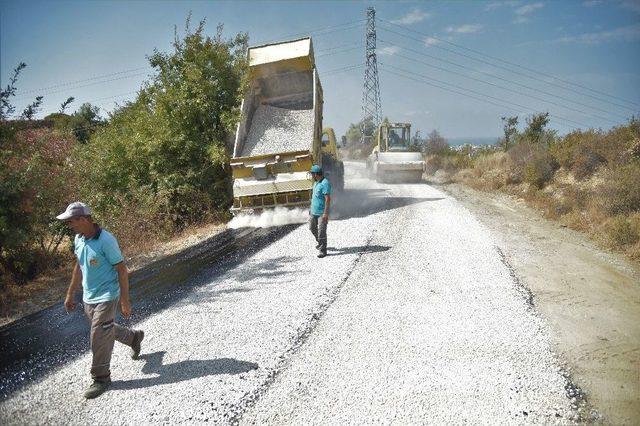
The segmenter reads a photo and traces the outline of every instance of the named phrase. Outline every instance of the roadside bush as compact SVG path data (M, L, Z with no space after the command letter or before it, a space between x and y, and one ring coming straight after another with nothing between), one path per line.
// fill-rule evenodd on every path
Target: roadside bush
M449 158L452 166L455 170L459 170L473 168L475 160L467 154L461 154L457 153L448 156L447 158Z
M584 144L579 146L575 149L573 163L571 169L576 179L581 180L585 179L591 176L597 169L599 167L607 162L606 158L596 151L591 144Z
M425 165L426 171L427 175L433 175L437 171L441 169L443 164L443 157L436 155L428 155L430 156L426 156L425 160L426 166Z
M640 211L640 163L635 162L611 171L605 175L605 183L602 188L601 198L604 200L603 206L605 211L615 215Z
M154 221L178 230L200 219L210 210L227 210L231 200L231 185L226 142L236 123L246 67L246 35L241 34L230 40L223 39L221 26L213 38L204 35L204 21L192 32L189 27L183 40L175 39L171 53L154 52L148 60L158 73L141 91L135 100L114 113L109 124L97 131L90 143L78 150L78 160L86 169L93 187L84 189L83 195L97 209L119 217L114 207L123 202L137 206L141 217L152 217Z
M497 152L477 156L475 160L474 165L474 170L479 177L486 173L490 171L500 170L502 171L506 170L507 166L508 156L503 152Z
M527 166L532 160L534 157L534 150L532 146L525 143L517 144L507 152L508 156L507 166L508 176L508 182L510 183L517 184L523 182L525 177L525 170Z
M625 215L618 215L614 217L607 223L606 228L608 236L613 246L618 247L630 245L634 244L640 240L640 215L629 217Z
M46 262L54 258L67 229L55 220L55 216L66 207L67 197L73 197L76 192L77 179L76 170L68 164L68 159L75 141L70 137L44 128L18 131L4 141L0 153L0 262L6 272L12 274L17 281L23 281L34 276Z

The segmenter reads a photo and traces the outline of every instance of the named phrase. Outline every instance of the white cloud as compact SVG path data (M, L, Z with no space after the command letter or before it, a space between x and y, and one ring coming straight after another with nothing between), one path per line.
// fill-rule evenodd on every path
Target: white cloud
M456 27L451 26L447 28L446 29L447 32L452 33L464 34L471 33L476 33L482 30L483 26L480 24L465 24L460 26Z
M400 49L398 46L388 46L381 48L377 49L377 53L380 55L387 55L391 56L397 53Z
M517 6L523 2L520 0L510 0L508 1L496 1L490 2L486 5L484 10L486 11L490 11L498 9L504 7L513 7Z
M427 46L431 46L439 44L440 42L439 40L433 37L426 37L424 40L424 44Z
M538 3L533 3L527 4L518 8L514 11L515 14L521 16L529 15L530 14L536 10L544 7L544 3L540 2L536 2Z
M602 0L585 0L587 1L583 1L582 5L585 7L590 8L595 7L605 2Z
M395 24L404 25L408 25L423 21L431 16L430 14L423 11L419 9L413 9L413 10L401 18L390 21Z
M544 3L540 2L532 3L526 4L515 9L514 12L516 16L513 21L514 24L520 24L525 23L529 21L529 16L535 11L544 7Z
M574 36L568 36L557 39L556 42L565 44L574 43L591 45L595 45L607 42L618 41L627 41L627 42L640 40L640 24L635 24L633 25L627 26L605 31L601 31L581 34Z

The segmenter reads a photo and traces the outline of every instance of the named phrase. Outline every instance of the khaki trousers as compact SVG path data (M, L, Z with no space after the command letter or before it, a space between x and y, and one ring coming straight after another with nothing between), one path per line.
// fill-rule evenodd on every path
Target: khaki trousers
M93 357L91 371L91 375L94 380L103 381L110 379L110 363L115 340L128 346L131 346L134 338L134 332L127 328L120 326L114 322L116 309L118 304L118 298L116 300L94 304L84 303L84 310L91 326L90 337L90 344Z

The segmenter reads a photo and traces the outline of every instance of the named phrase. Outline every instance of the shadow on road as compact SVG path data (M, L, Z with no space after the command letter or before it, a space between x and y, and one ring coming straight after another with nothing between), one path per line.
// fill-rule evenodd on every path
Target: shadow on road
M360 254L375 253L380 252L387 251L392 247L388 246L372 245L366 246L359 246L339 248L328 247L327 250L328 251L327 256L334 256L352 254Z
M258 368L258 364L229 358L220 358L212 360L190 360L182 361L170 364L163 364L162 361L166 351L162 351L149 354L141 355L140 358L146 362L142 370L143 374L158 376L130 380L116 381L113 382L111 388L117 390L127 390L181 382L188 380L215 375L226 374L234 375L244 373Z
M228 271L246 262L253 254L296 229L298 225L289 225L278 228L226 230L193 247L186 248L183 252L156 261L130 275L133 312L131 319L123 321L118 314L117 322L129 328L150 316L173 306L179 306L204 295L193 296L196 290L214 282ZM6 399L15 391L37 380L56 368L60 368L88 351L88 340L89 328L80 308L69 314L64 312L61 302L48 308L25 317L9 325L0 327L0 402ZM214 298L225 294L251 291L247 288L227 289L216 289L214 285L211 292L203 297Z
M286 275L296 274L290 271L281 271L285 266L298 261L302 257L284 256L259 262L253 262L249 261L244 263L241 272L234 278L240 282L252 281L259 278L263 278L267 279L275 277L282 277Z
M373 214L424 202L431 201L437 201L445 199L444 197L435 198L403 197L391 197L386 195L387 189L346 189L344 192L335 196L335 200L332 204L332 214L333 220L342 220L365 217Z

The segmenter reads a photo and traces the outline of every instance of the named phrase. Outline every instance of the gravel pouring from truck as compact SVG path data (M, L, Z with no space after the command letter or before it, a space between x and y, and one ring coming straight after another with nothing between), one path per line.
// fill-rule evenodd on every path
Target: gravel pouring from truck
M307 206L310 202L312 183L308 171L314 163L322 165L321 145L323 94L315 64L311 37L296 40L249 47L249 87L241 106L241 118L236 133L233 156L231 162L233 182L233 203L232 212L259 210L279 206Z

